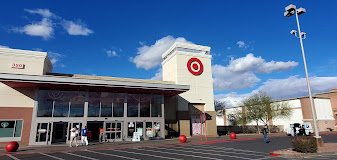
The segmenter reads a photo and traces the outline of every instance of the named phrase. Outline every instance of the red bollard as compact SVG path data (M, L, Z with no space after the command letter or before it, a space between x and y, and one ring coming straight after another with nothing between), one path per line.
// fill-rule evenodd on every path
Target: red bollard
M236 134L233 132L230 133L230 138L232 139L236 139Z
M185 135L181 135L180 137L179 135L179 141L182 143L186 142L186 136Z
M9 142L5 147L6 151L9 152L14 152L19 148L19 144L15 141L11 141L13 142Z

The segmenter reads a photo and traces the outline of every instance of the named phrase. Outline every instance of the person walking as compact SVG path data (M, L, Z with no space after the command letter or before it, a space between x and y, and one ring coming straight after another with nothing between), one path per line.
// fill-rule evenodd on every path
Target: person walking
M264 141L265 143L269 143L267 133L267 124L266 124L263 129L262 132L262 133L264 136Z
M75 127L71 129L70 132L71 132L70 135L70 147L72 147L72 144L74 140L75 142L76 147L78 147L77 141L78 131L77 127Z
M88 141L87 136L88 130L86 125L85 128L80 131L82 132L81 139L81 144L83 145L85 141L86 146L87 144L88 146Z
M103 129L102 125L99 129L99 142L102 142L103 140Z

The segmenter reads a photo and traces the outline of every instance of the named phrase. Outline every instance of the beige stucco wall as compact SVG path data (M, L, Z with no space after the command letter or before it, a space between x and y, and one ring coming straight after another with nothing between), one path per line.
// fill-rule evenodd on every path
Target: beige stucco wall
M46 52L31 51L14 49L4 48L0 48L0 73L24 74L37 75L42 75L52 71L52 65L48 57ZM24 64L24 68L12 68L12 63L20 64Z
M184 111L188 111L188 103L205 103L204 110L207 111L214 111L214 107L213 84L211 64L211 55L192 53L181 51L175 51L168 60L164 61L162 65L163 65L163 81L173 81L179 84L183 84L190 85L190 90L186 92L179 95L178 102L178 106L179 104L178 110ZM203 66L203 73L197 76L190 73L187 67L187 63L190 58L198 58L202 62ZM193 50L193 46L188 46L192 48Z
M34 101L35 89L29 88L12 88L0 82L0 107L33 107L34 105Z

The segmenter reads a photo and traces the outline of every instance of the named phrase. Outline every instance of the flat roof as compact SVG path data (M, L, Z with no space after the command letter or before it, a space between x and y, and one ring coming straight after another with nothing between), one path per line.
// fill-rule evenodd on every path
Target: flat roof
M176 95L185 92L189 90L190 86L188 85L184 85L174 84L174 82L162 81L150 80L138 79L124 78L108 77L96 76L78 75L66 76L44 75L34 75L18 74L0 73L0 81L9 86L14 88L17 87L32 88L36 87L49 88L68 88L68 87L85 89L108 90L115 90L133 92L142 92L161 93L170 96Z

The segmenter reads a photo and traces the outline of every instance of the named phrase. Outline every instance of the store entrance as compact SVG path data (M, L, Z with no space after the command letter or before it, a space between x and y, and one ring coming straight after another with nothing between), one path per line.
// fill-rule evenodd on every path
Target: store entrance
M103 129L104 122L102 121L88 121L87 124L87 128L89 132L90 134L91 132L91 137L87 137L91 140L90 141L94 142L98 142L99 140L99 128L102 127Z
M67 130L68 126L68 122L53 122L53 124L52 143L65 143L66 141Z
M121 137L123 136L122 131L123 122L118 121L115 121L111 122L105 122L104 129L104 140L108 142L122 141L125 138Z

